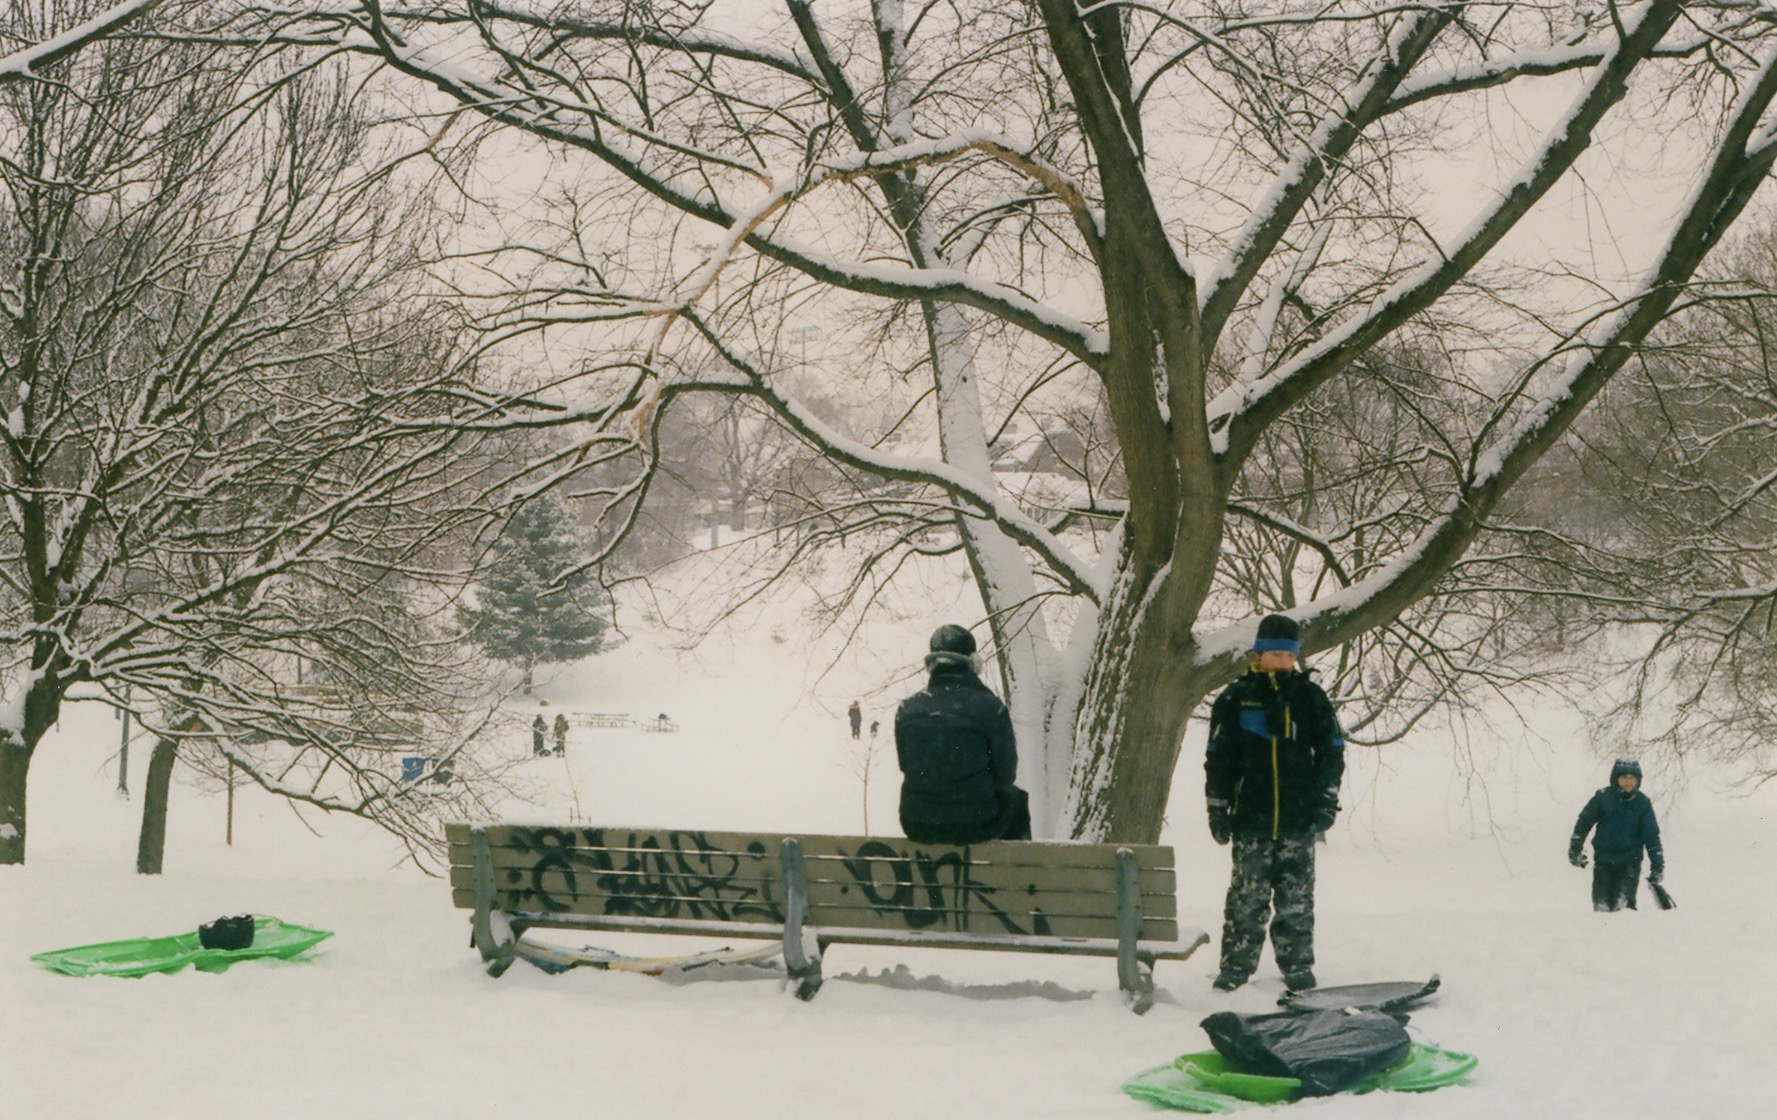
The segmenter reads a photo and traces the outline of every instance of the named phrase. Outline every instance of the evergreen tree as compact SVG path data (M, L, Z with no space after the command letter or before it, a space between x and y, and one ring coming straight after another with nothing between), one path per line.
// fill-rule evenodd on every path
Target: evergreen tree
M494 547L485 577L477 587L474 604L460 608L460 618L472 638L489 656L523 667L527 690L537 664L571 661L597 652L604 646L608 600L592 569L583 566L584 546L570 512L562 500L548 496L523 503L513 512Z

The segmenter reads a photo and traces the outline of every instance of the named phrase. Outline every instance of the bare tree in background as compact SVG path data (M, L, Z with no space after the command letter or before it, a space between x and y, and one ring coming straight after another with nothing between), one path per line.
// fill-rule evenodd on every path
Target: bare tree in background
M1609 659L1632 683L1626 694L1594 697L1596 739L1617 750L1646 748L1676 762L1725 764L1760 783L1777 776L1777 682L1771 670L1777 656L1777 320L1777 237L1768 225L1743 238L1708 269L1713 283L1695 285L1689 305L1624 372L1550 465L1565 493L1580 497L1549 515L1567 542L1581 593L1558 603L1557 621L1573 642Z
M1310 652L1376 635L1404 671L1442 674L1426 693L1486 675L1495 607L1466 607L1517 589L1515 561L1536 527L1498 524L1507 496L1666 316L1706 254L1738 218L1777 156L1768 110L1777 86L1777 32L1768 13L1740 3L1334 5L1280 12L1206 0L1150 5L825 4L434 3L238 7L237 35L360 47L461 106L580 157L613 213L600 260L575 260L567 242L546 257L560 279L531 289L538 320L637 290L670 328L651 343L658 390L636 422L688 391L743 393L769 406L832 461L910 489L894 506L853 505L874 549L918 553L944 524L976 576L1021 745L1021 765L1040 833L1153 841L1159 834L1185 723L1207 693L1239 669L1254 615L1288 584ZM1026 508L1000 485L991 447L1006 418L1048 395L1080 403L1084 381L1105 403L1124 487L1054 515ZM828 422L796 398L772 343L792 311L823 326L873 392L904 392L907 415L891 432ZM1377 455L1367 433L1315 420L1393 339L1402 351L1438 339L1445 368L1368 367L1411 429ZM1667 150L1672 136L1695 138L1676 205L1586 190L1619 161ZM1565 254L1548 243L1547 210L1573 199L1604 223L1656 233L1621 263L1592 243ZM1289 448L1308 430L1328 464L1304 523L1288 518ZM1263 534L1292 567L1259 584L1229 535ZM1535 102L1562 108L1528 120L1513 108ZM693 268L681 247L715 244Z
M0 644L6 658L0 730L0 863L25 859L27 773L33 754L77 687L123 696L158 744L144 819L143 863L157 871L166 777L178 750L295 801L370 817L418 847L438 844L433 818L472 809L499 767L464 749L494 703L456 638L449 604L513 469L484 447L506 402L469 386L457 319L441 314L424 283L435 217L406 171L403 148L367 113L361 74L142 38L110 38L54 66L52 74L0 88L0 521ZM399 758L435 755L457 780L420 789L399 779ZM80 14L53 3L36 9L43 39Z

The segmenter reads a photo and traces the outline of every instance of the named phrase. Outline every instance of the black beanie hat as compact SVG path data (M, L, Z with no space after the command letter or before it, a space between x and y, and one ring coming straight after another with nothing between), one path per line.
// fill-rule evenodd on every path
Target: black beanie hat
M969 656L976 652L977 646L974 636L968 629L956 624L945 624L937 629L931 636L929 647L932 652L946 652Z
M1636 758L1624 756L1616 758L1611 771L1609 780L1611 784L1615 784L1620 776L1627 774L1633 775L1639 783L1642 778L1642 770Z
M1292 618L1279 614L1270 614L1261 619L1252 648L1253 653L1277 650L1300 655L1299 626Z

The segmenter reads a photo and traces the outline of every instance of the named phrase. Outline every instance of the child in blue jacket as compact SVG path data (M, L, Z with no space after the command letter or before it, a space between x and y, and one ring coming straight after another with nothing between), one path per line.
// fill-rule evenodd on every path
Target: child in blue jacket
M1592 894L1594 911L1614 911L1624 908L1635 909L1643 849L1649 858L1648 884L1657 886L1663 877L1664 861L1659 828L1651 801L1639 788L1642 773L1637 759L1618 757L1610 773L1610 784L1596 792L1578 816L1567 856L1575 867L1586 868L1588 859L1581 848L1588 832L1596 829L1592 843L1594 858Z

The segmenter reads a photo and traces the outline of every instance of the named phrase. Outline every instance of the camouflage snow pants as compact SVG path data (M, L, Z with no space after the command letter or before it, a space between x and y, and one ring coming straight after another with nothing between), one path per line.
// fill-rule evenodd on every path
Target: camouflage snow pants
M1233 869L1226 897L1220 966L1223 972L1248 977L1256 970L1268 921L1275 960L1284 974L1311 969L1314 962L1313 944L1314 840L1313 834L1274 839L1235 837L1233 841Z

